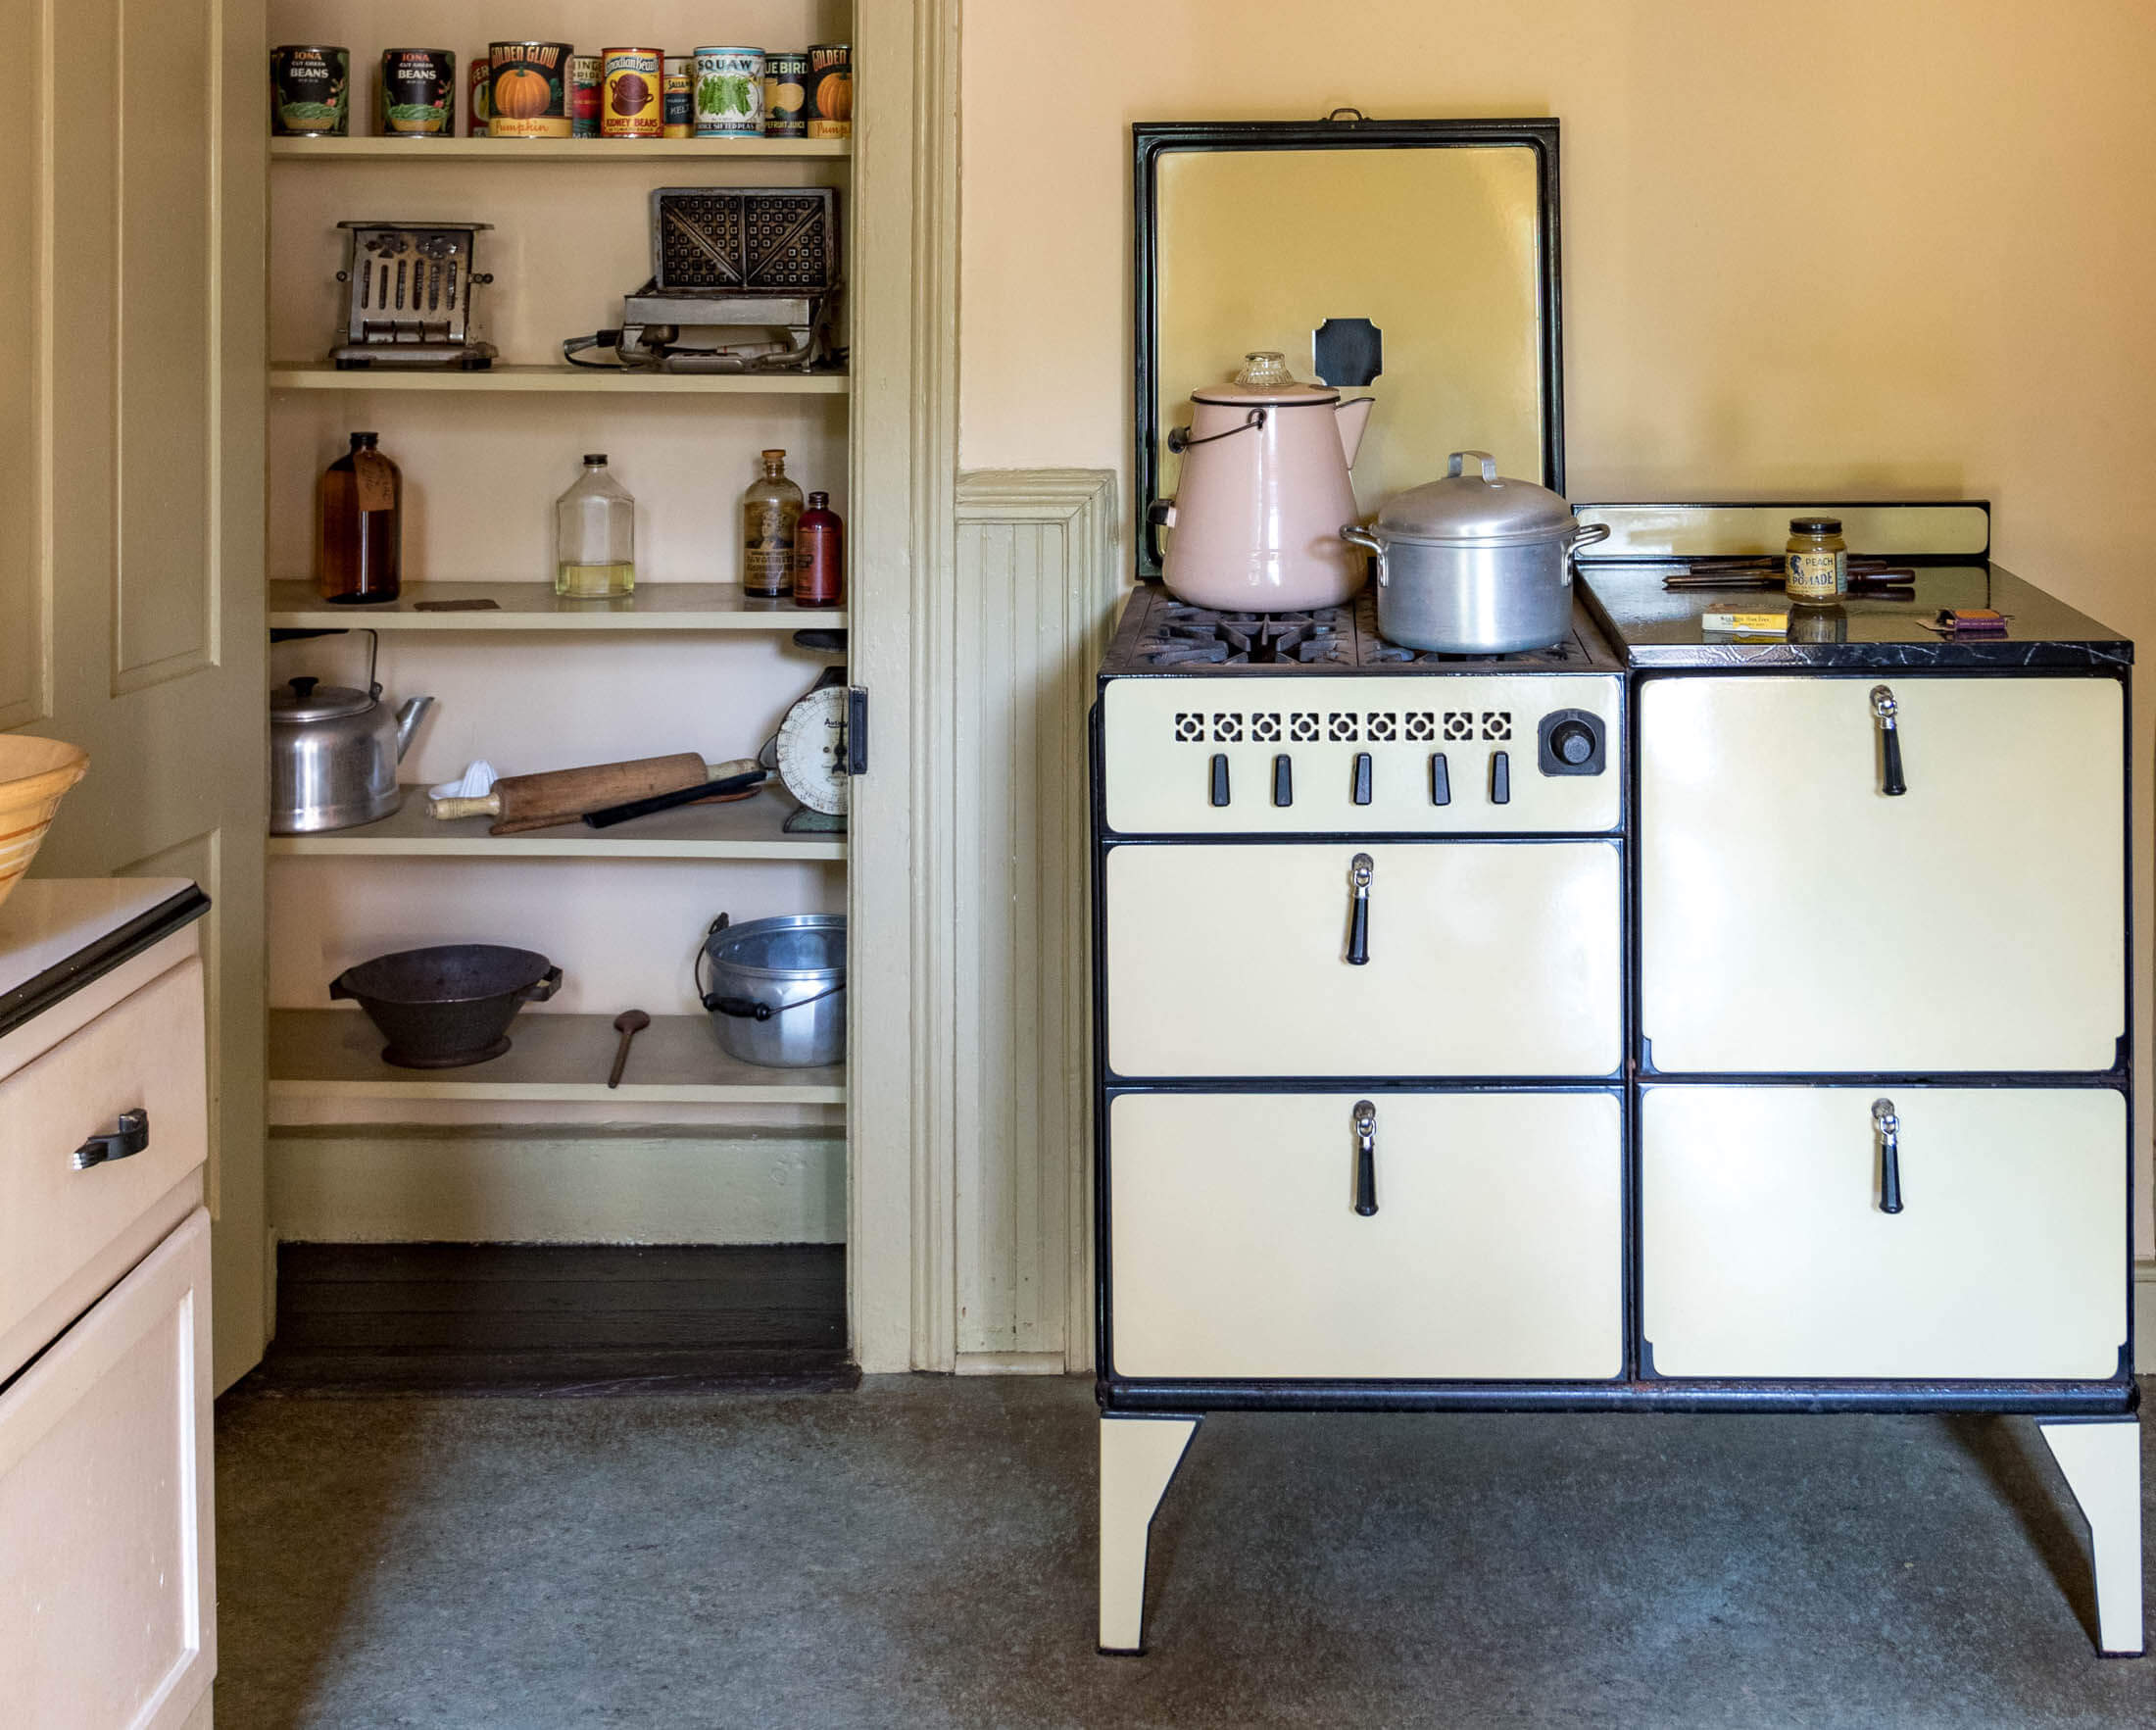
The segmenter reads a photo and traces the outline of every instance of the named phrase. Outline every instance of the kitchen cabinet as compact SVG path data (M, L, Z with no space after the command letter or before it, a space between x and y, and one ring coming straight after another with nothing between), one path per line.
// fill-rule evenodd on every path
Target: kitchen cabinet
M1642 1030L1650 1066L1664 1073L1890 1071L2110 1071L2121 1060L2126 1021L2125 694L2116 678L1880 673L1650 678L1640 689ZM1892 693L1906 793L1886 794L1875 690Z
M1172 1379L1602 1379L1622 1373L1622 1104L1615 1092L1293 1094L1122 1094L1108 1113L1112 1261L1110 1360L1114 1374ZM1358 1211L1358 1107L1366 1105L1368 1214Z
M2115 1088L1950 1088L1879 1083L1857 1086L1648 1087L1642 1096L1642 1329L1655 1374L1676 1377L1951 1380L2106 1380L2125 1370L2129 1290L2118 1262L2126 1211L2126 1096ZM1886 1096L1896 1118L1892 1213L1883 1208L1887 1157L1873 1107Z
M203 982L196 922L209 904L191 884L167 880L34 880L21 884L0 913L0 1681L10 1724L32 1730L172 1730L208 1723L217 1649L211 1451L212 1400L210 1216L203 1204L208 1139Z

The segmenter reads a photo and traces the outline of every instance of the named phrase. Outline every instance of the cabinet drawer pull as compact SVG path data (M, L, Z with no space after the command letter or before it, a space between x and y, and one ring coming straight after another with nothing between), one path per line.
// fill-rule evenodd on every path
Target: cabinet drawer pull
M72 1157L72 1167L78 1171L132 1157L145 1151L149 1144L149 1129L146 1110L136 1109L120 1113L115 1131L93 1136L75 1150Z
M1352 1121L1356 1141L1355 1195L1353 1210L1359 1216L1368 1217L1379 1211L1376 1194L1374 1137L1375 1110L1371 1101L1363 1100L1354 1104Z
M1880 733L1883 756L1882 793L1886 796L1905 795L1906 789L1897 721L1897 702L1890 688L1883 684L1874 687L1870 694L1870 705Z
M1898 1214L1903 1209L1898 1158L1899 1118L1892 1102L1883 1098L1873 1103L1872 1115L1881 1150L1880 1208L1886 1214Z
M1349 879L1351 894L1349 937L1346 959L1349 964L1362 965L1368 964L1368 899L1370 885L1374 875L1374 862L1370 855L1358 853L1351 859Z

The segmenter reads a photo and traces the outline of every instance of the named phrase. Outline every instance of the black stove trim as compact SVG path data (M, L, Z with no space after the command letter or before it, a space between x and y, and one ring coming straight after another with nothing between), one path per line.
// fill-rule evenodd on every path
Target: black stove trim
M1133 387L1136 404L1135 519L1136 574L1141 583L1158 582L1162 568L1156 530L1148 516L1158 489L1153 390L1158 330L1152 288L1156 272L1157 159L1169 151L1438 148L1510 146L1531 149L1536 155L1539 199L1538 239L1543 264L1539 311L1543 419L1543 484L1562 494L1565 474L1559 121L1554 116L1511 119L1277 122L1144 122L1133 124Z

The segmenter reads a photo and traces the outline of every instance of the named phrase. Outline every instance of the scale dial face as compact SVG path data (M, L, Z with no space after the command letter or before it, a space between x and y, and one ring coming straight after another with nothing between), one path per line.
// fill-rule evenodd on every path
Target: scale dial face
M775 738L776 768L787 792L808 809L831 816L847 814L850 777L845 773L849 695L846 686L836 684L812 690L791 705Z

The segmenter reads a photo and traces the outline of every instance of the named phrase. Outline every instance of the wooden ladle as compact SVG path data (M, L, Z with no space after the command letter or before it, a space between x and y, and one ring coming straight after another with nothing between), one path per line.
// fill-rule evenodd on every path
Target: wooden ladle
M617 1088L623 1077L631 1042L636 1034L650 1025L651 1017L644 1011L632 1009L621 1013L614 1017L612 1024L620 1037L607 1085L611 1089Z

